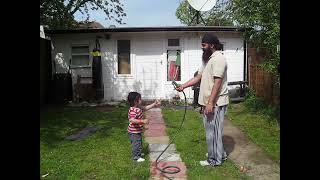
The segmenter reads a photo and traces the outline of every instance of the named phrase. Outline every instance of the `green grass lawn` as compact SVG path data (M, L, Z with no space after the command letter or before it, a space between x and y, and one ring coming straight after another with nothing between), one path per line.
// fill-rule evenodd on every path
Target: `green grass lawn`
M235 125L241 129L249 138L253 142L262 148L265 152L267 154L277 162L280 163L280 128L277 123L276 119L271 119L265 115L258 112L253 113L246 108L242 102L237 104L230 104L228 108L227 116L231 121Z
M64 108L49 108L40 112L40 176L49 173L44 179L148 179L150 175L149 168L150 164L148 158L142 163L137 164L131 160L131 146L126 129L128 124L127 115L127 107L109 108L76 108L66 107ZM221 166L216 168L204 167L200 166L199 161L205 159L206 148L205 135L201 117L198 112L192 110L188 110L185 123L180 135L175 140L176 147L187 167L188 179L249 179L246 175L240 172L230 159ZM262 147L264 151L279 162L280 156L280 129L275 121L271 121L258 113L253 113L249 111L241 104L230 104L227 115L231 121L243 131L253 142ZM172 137L175 133L180 124L184 110L175 110L163 107L162 112L166 121L168 134ZM83 140L77 141L65 140L66 137L90 125L102 128ZM144 151L147 155L147 144L144 143Z
M228 160L221 166L213 168L211 167L202 167L199 163L200 160L206 160L207 147L205 139L205 132L203 126L202 119L199 113L193 110L188 110L187 112L186 119L180 134L177 137L174 142L176 145L177 151L179 152L182 159L185 163L187 167L187 173L188 179L206 180L219 179L225 180L226 179L248 179L248 176L240 172L238 168L232 161ZM171 137L175 134L180 125L183 115L184 110L175 110L167 108L163 108L162 113L167 124L167 131Z
M150 175L149 168L150 164L148 158L142 163L137 164L131 160L131 144L126 130L128 125L127 114L127 107L113 108L108 108L106 111L92 107L90 108L71 108L50 108L45 110L40 113L41 120L40 125L40 176L49 173L44 179L148 179ZM77 141L65 140L66 137L90 125L96 125L102 128L85 139ZM144 143L144 152L147 153L147 147Z

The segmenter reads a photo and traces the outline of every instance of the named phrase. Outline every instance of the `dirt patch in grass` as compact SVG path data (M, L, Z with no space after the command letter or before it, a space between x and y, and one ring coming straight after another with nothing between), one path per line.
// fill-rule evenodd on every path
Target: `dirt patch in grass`
M98 111L101 112L112 112L113 111L118 107L114 106L107 105L103 106L99 106L94 109Z

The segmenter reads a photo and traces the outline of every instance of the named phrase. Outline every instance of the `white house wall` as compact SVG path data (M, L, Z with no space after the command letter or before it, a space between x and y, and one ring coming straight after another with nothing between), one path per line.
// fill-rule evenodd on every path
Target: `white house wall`
M167 68L166 64L167 38L180 38L181 60L182 71L181 76L182 81L177 83L185 82L191 78L201 65L202 50L201 49L201 33L191 32L155 32L151 33L109 33L110 39L101 38L100 41L102 56L102 66L104 89L104 96L105 100L125 100L129 91L139 91L144 99L155 99L153 98L169 99L176 95L182 97L182 93L177 93L173 88L171 82L167 82L166 78ZM228 82L243 80L243 69L244 63L243 40L240 33L215 33L224 45L224 55L226 56L228 64ZM55 62L59 62L56 68L56 72L67 72L71 55L71 44L89 44L90 51L94 48L96 34L73 34L71 35L57 35L52 37L54 48L52 55ZM117 39L123 39L130 40L131 44L131 75L118 75L117 70ZM73 84L75 83L77 75L88 76L92 76L91 68L86 69L72 69ZM193 91L189 87L185 92L190 102L193 97Z

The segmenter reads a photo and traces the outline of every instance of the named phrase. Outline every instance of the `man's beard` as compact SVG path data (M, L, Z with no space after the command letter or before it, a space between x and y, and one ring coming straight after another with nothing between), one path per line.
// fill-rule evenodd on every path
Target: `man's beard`
M209 61L209 57L211 56L213 52L209 49L203 49L202 60L205 64L206 63Z

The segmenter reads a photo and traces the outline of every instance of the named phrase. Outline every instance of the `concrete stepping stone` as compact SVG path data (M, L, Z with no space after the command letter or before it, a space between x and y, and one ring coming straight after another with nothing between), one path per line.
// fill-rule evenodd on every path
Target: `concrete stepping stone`
M159 136L157 137L146 137L144 138L147 143L152 144L169 144L169 140L170 141L168 136Z
M166 135L166 130L164 129L149 129L145 131L144 134L145 137L153 137L162 136L166 136L167 134Z
M169 152L165 151L161 156L158 161L166 161L164 162L173 161L182 161L180 156L181 155L176 152ZM149 157L150 155L150 161L156 161L156 160L161 153L162 152L150 152Z
M169 144L149 144L149 152L162 152L168 145ZM172 144L167 148L166 152L176 152L176 148L175 144Z
M147 111L151 112L161 112L161 108L153 108Z
M151 129L155 130L166 129L166 126L163 124L152 125L148 124L150 125L146 126L147 130L146 131Z

